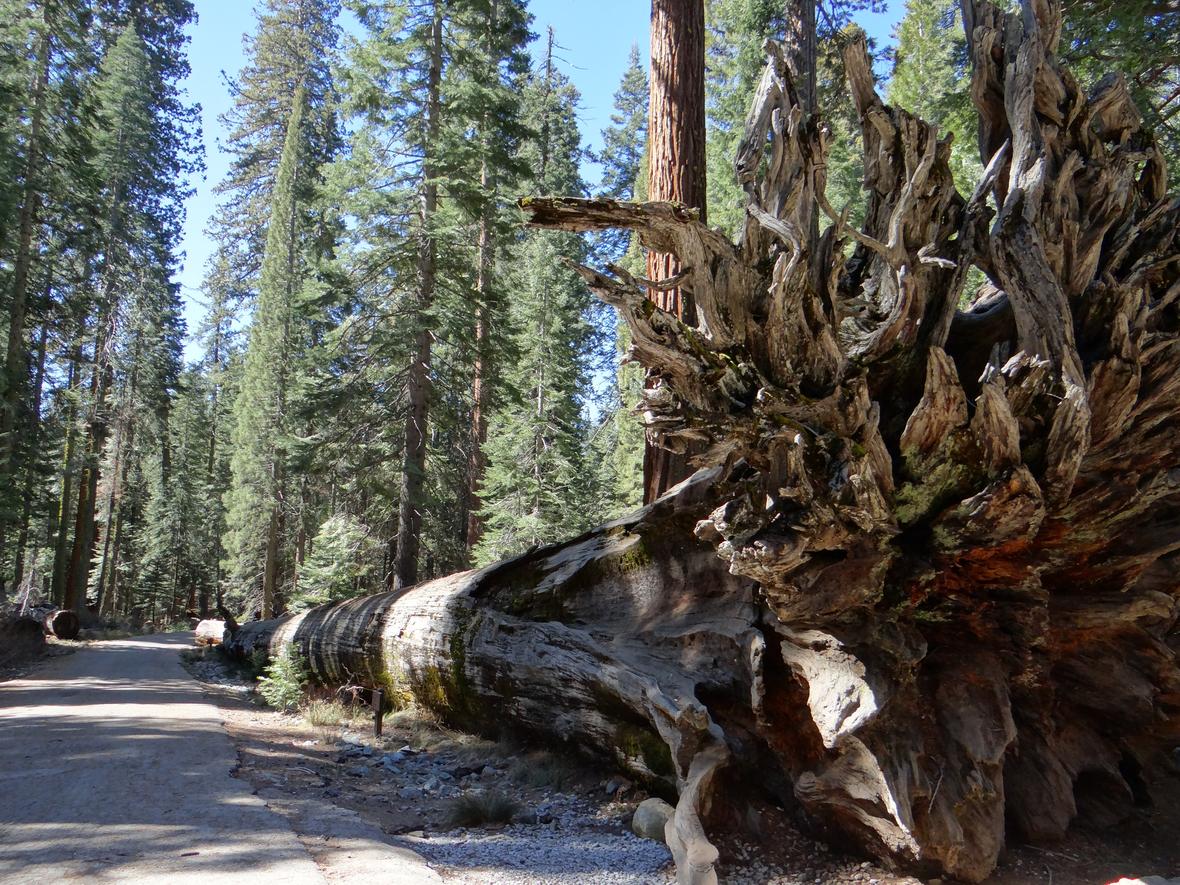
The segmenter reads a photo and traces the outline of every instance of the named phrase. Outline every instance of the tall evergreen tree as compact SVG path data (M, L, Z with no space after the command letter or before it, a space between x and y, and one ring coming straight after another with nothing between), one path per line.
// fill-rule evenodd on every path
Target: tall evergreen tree
M592 446L600 465L598 484L600 500L597 510L605 516L616 516L639 507L643 498L642 470L645 440L643 426L635 412L643 385L643 371L627 359L630 337L626 327L612 309L610 316L613 337L614 377L605 399L606 412L594 433ZM603 166L602 188L606 196L624 200L646 199L646 144L649 91L647 73L641 64L638 48L633 45L628 63L615 94L611 125L602 132L604 148L599 159ZM642 250L628 231L611 231L601 235L598 248L601 260L618 262L635 276L643 276L646 269Z
M609 126L602 131L603 149L598 159L602 166L601 193L615 199L630 200L635 198L637 184L646 174L645 155L647 140L647 123L649 100L649 85L646 69L642 66L638 45L632 45L627 65L614 96L614 105ZM631 240L629 232L611 231L603 234L601 240L608 260L617 260L626 253Z
M592 483L596 474L590 462L585 404L591 387L587 361L594 333L588 320L591 298L583 282L567 263L585 261L588 248L576 235L534 231L527 233L517 255L512 311L517 356L507 375L516 396L494 414L488 447L489 466L482 491L486 531L477 549L477 561L485 563L573 534L596 521L597 490ZM546 121L526 151L537 174L531 188L537 192L579 194L587 190L579 174L580 138L576 122L577 92L552 63L551 46L544 62L524 93L524 105L530 118Z
M287 133L272 195L265 252L263 256L259 296L253 316L240 391L234 405L235 430L233 440L232 485L227 497L227 566L242 597L259 602L262 618L275 613L283 552L281 542L288 486L285 463L291 430L287 399L294 345L295 301L302 282L299 246L299 180L304 137L303 116L306 110L306 93L301 86L295 91L288 120Z
M65 264L74 259L87 230L82 219L94 217L90 201L95 184L87 164L90 133L85 87L94 75L95 55L88 39L90 17L88 9L46 0L42 2L0 4L0 226L0 322L5 349L0 368L0 597L10 575L20 582L25 542L12 536L28 540L32 490L29 483L44 452L24 430L40 424L46 376L44 370L55 343L51 334L58 317L53 293L68 291L74 274Z
M893 69L888 88L888 101L940 126L943 134L953 133L951 165L958 191L969 195L982 171L976 137L978 119L969 94L969 70L966 42L958 3L951 0L908 0L905 14L898 26Z
M175 78L188 69L165 52L183 22L154 21L148 30L159 42L150 45L141 37L135 22L125 24L103 61L96 87L97 119L94 164L104 182L97 198L102 213L95 244L89 341L91 345L83 451L74 518L74 533L64 590L64 606L77 607L85 601L97 536L97 496L103 456L111 430L111 391L116 382L114 357L134 298L175 306L175 293L168 282L183 214L181 203L185 192L177 177L192 165L181 157L189 136L184 117L169 98L175 91ZM191 6L179 3L176 14L192 16Z
M340 36L340 0L266 0L257 14L256 32L243 38L247 62L230 85L234 104L220 119L228 134L223 148L231 157L228 175L215 187L221 203L209 229L218 246L218 258L235 291L247 297L257 292L275 184L289 120L290 98L298 87L304 88L308 106L303 118L303 171L300 196L305 214L313 212L313 202L306 198L318 179L319 169L336 155L341 145L337 111L338 102L332 72ZM301 225L301 236L312 238L325 235L312 223Z

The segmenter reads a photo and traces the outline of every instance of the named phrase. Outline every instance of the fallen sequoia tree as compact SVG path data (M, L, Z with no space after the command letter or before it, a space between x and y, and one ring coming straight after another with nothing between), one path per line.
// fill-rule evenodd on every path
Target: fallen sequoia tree
M1077 816L1112 823L1146 798L1165 749L1179 742L1180 671L1175 653L1180 533L1180 202L1168 199L1163 159L1118 77L1101 81L1088 97L1053 55L1061 29L1059 3L1028 0L1011 15L984 1L964 4L985 175L971 196L956 193L948 166L949 144L929 125L876 96L864 43L847 46L845 64L862 123L868 204L858 231L823 199L828 130L801 111L781 52L773 43L735 166L749 197L747 228L736 246L678 205L535 198L522 204L534 225L578 231L629 227L649 249L676 254L684 271L674 280L696 303L693 326L650 305L642 279L581 269L592 288L627 319L637 357L655 376L643 402L649 433L673 449L692 446L703 472L646 510L580 538L484 570L239 629L231 644L238 652L295 641L323 681L363 678L410 690L459 722L490 729L505 721L615 755L624 765L674 784L681 796L668 835L683 881L709 881L715 853L702 828L740 809L743 795L761 788L876 855L913 868L979 881L991 871L1008 832L1033 841L1059 838ZM966 312L956 308L969 265L989 280ZM821 234L810 220L819 212L832 220Z

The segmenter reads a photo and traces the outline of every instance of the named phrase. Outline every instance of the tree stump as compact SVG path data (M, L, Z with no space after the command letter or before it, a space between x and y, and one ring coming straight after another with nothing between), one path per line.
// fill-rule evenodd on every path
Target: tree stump
M210 619L200 620L195 629L194 637L197 646L218 646L224 643L230 632L225 621Z

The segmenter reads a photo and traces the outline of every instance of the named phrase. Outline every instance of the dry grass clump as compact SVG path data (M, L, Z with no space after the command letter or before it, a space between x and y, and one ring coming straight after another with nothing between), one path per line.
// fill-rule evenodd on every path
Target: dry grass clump
M533 751L524 756L516 758L508 768L508 776L515 782L523 786L556 790L563 790L577 779L580 771L575 765L568 761L545 751Z
M355 711L351 709L339 701L322 699L309 699L302 705L301 710L304 719L309 725L317 727L334 727L350 721L354 718Z
M447 821L451 826L468 828L491 824L505 824L511 822L521 808L518 802L499 790L467 791L451 801L447 810Z

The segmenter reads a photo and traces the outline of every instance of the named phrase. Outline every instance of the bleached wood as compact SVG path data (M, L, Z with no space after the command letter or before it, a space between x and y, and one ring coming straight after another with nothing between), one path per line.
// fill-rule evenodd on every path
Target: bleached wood
M633 354L653 376L640 404L650 437L676 450L691 448L704 471L684 489L628 519L492 568L239 630L230 645L239 652L296 641L324 681L392 680L466 724L489 728L504 722L618 756L639 774L666 748L681 802L667 834L682 877L714 875L706 829L755 783L872 854L927 872L977 882L990 874L1007 837L1057 839L1085 807L1117 819L1158 771L1159 751L1180 742L1180 672L1176 657L1180 552L1180 202L1167 198L1162 156L1115 77L1086 94L1052 54L1062 28L1058 1L1028 0L1011 13L971 0L964 7L985 177L966 199L954 191L947 138L876 94L863 42L844 50L865 147L866 221L857 232L823 199L828 133L801 105L781 48L771 43L734 167L749 199L747 223L736 245L676 203L531 198L521 204L531 224L573 231L631 228L646 248L676 255L698 311L690 323L650 305L641 282L618 268L578 270L631 327ZM988 277L970 309L957 310L969 265Z

